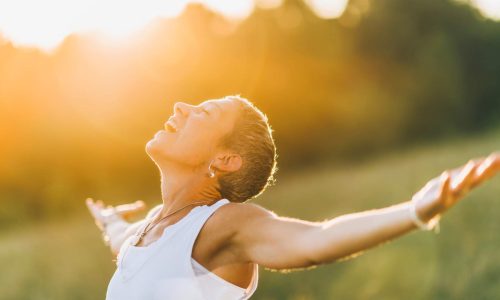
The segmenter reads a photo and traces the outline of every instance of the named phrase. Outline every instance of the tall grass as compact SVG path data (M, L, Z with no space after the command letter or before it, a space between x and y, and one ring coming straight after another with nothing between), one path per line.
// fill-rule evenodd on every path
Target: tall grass
M295 300L318 299L497 299L500 295L500 235L500 182L497 178L471 194L442 218L440 233L415 232L367 251L357 258L322 266L306 271L298 271L285 274L261 269L259 287L253 299L286 299ZM481 156L500 149L500 130L473 138L449 140L436 145L419 147L358 164L339 167L324 166L277 178L277 183L259 198L256 202L282 215L318 221L357 211L380 208L408 200L427 180L440 174L443 169L459 166L470 158ZM115 267L111 255L102 243L91 219L86 213L82 198L82 215L63 222L58 222L6 232L0 236L0 299L103 299L107 286Z

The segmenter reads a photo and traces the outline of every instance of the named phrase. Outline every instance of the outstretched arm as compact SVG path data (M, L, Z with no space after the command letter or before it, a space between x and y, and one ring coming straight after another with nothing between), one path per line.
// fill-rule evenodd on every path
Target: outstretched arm
M236 253L235 257L240 257L241 262L253 262L267 268L277 270L299 268L306 268L355 256L370 248L400 236L418 227L411 219L410 209L411 201L402 203L385 208L344 215L322 222L312 222L291 218L281 217L255 204L248 205L246 210L235 216L238 221L227 247L232 253ZM496 154L484 159L470 162L462 168L444 172L441 177L433 179L418 193L414 197L418 217L425 222L437 218L451 207L471 189L497 173L500 169L500 156Z
M142 219L136 222L131 223L127 221L128 218L145 208L144 202L140 201L136 201L135 203L125 204L114 207L110 206L105 206L103 202L100 200L94 202L90 197L86 201L87 206L91 214L94 218L96 224L103 234L105 241L114 255L117 255L121 246L126 239L135 233L144 225L145 221L156 213L160 209L162 205L156 206L149 211L145 219Z

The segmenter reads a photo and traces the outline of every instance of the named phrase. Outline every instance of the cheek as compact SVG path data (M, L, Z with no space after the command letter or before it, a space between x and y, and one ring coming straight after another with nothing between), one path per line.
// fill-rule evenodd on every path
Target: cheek
M179 142L178 147L174 150L178 155L192 161L199 161L206 157L210 152L211 146L205 137L201 137L196 139L192 138L188 138Z
M177 142L178 142L176 152L179 151L179 155L182 155L186 157L198 158L200 160L206 159L212 152L215 147L217 141L214 136L212 131L207 130L198 130L195 132L184 132Z
M156 160L160 160L165 159L170 160L181 161L185 164L196 166L205 161L209 158L218 140L213 131L208 128L202 129L191 127L185 127L183 131L177 136L156 136L146 144L146 151L150 157Z
M205 124L205 125L200 124L200 125L189 127L183 132L179 138L179 143L184 147L194 148L198 150L206 149L210 149L213 147L215 139L214 134L214 129Z

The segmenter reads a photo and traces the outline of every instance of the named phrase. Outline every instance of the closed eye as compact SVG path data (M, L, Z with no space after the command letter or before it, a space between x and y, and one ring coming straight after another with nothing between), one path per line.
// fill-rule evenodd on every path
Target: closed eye
M200 109L208 115L210 115L209 111L205 110L207 109L202 108Z

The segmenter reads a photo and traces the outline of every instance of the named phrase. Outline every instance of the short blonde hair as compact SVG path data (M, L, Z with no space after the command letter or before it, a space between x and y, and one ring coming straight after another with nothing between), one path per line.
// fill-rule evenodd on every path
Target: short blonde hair
M262 194L266 187L275 183L275 174L278 169L277 164L277 153L275 143L272 134L273 130L269 124L267 116L248 100L237 95L224 97L236 101L240 106L240 115L237 119L233 129L230 133L223 137L219 143L219 147L233 151L239 154L243 160L241 168L237 171L221 175L218 180L221 188L221 196L233 202L244 202Z

